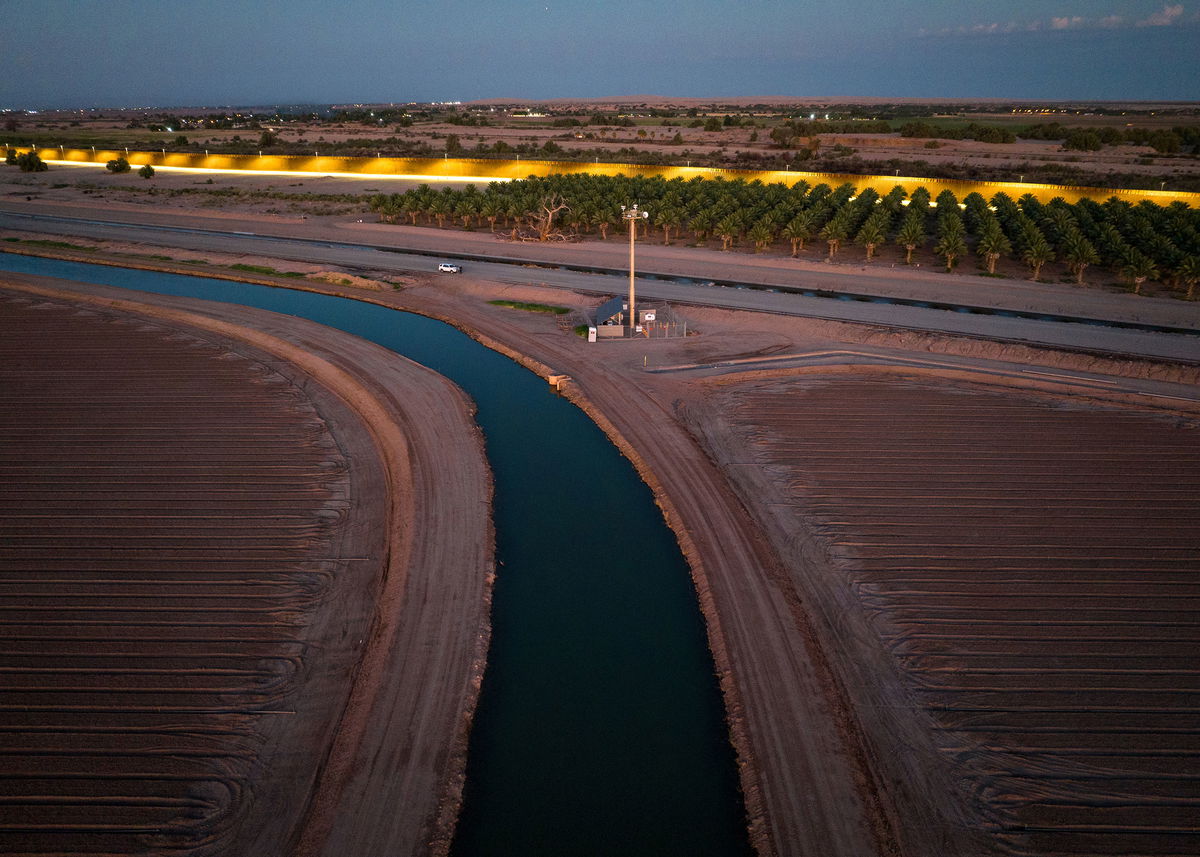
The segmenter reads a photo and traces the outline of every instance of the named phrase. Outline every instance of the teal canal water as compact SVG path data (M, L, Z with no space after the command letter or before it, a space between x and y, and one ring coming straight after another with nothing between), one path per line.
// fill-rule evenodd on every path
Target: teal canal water
M465 801L454 848L455 857L608 857L749 855L732 748L728 742L719 692L686 565L647 488L626 460L588 418L529 371L440 322L347 299L215 280L0 254L1 269L252 306L311 319L386 346L452 379L474 399L494 476L498 574L494 595L492 648L471 741Z

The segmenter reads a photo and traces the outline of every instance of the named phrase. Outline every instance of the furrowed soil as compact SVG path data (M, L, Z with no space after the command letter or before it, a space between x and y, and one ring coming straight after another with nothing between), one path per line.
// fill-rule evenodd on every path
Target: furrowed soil
M711 406L726 429L707 429L710 450L722 460L785 557L791 585L815 607L858 718L903 818L929 818L929 826L901 825L906 854L1181 855L1199 851L1200 671L1197 667L1200 529L1200 422L1125 408L1083 406L1059 399L988 391L926 379L862 375L763 379L725 385Z
M388 352L290 317L7 274L0 292L0 463L4 538L0 545L0 746L2 750L0 850L7 854L208 854L439 853L445 849L458 798L466 732L486 645L491 541L487 512L488 478L466 400L440 378Z

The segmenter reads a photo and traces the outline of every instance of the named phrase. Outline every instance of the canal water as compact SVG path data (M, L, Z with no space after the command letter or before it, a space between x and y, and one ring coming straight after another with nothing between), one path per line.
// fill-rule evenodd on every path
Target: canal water
M495 482L494 511L499 566L493 605L493 640L470 746L464 807L452 852L458 857L614 857L670 855L749 855L742 803L713 665L686 564L649 491L626 460L584 413L553 393L542 379L441 322L347 299L224 281L0 254L0 269L257 307L302 317L352 333L401 353L456 382L475 401Z

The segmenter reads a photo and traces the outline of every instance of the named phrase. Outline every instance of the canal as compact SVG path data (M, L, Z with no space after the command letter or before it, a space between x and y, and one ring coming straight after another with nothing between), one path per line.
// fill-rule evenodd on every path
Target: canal
M0 254L0 269L256 307L309 319L354 334L401 353L454 381L474 400L495 482L494 508L498 569L494 594L492 646L471 739L464 806L452 853L460 857L558 857L624 855L749 855L736 771L718 686L686 563L644 483L594 423L530 372L441 322L348 299L225 281Z

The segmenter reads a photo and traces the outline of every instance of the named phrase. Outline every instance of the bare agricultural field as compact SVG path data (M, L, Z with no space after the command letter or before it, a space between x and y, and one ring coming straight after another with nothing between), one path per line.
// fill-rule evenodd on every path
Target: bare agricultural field
M289 317L166 297L139 304L120 290L8 274L0 294L0 638L0 852L13 855L444 853L456 811L465 740L486 645L490 535L487 475L464 398L436 376L384 350Z
M338 555L351 502L349 462L313 404L282 376L195 339L131 320L78 314L72 307L10 297L4 308L4 514L7 529L3 552L4 743L7 757L0 783L23 823L0 828L0 849L8 853L124 853L228 842L236 828L267 733L296 724L294 693L308 669L308 627L319 604L346 585L367 586L379 572L378 558L348 563ZM319 732L292 738L317 743L337 715L328 698L311 714ZM350 668L351 648L330 652L335 670ZM364 625L369 616L360 605L350 624Z
M709 442L787 560L792 587L818 612L878 766L880 786L893 795L906 854L973 853L1037 855L1180 855L1200 852L1200 673L1195 658L1200 642L1200 426L1192 419L916 380L864 376L798 376L722 382L715 407L727 416L729 445ZM942 830L923 826L921 819L937 817Z

